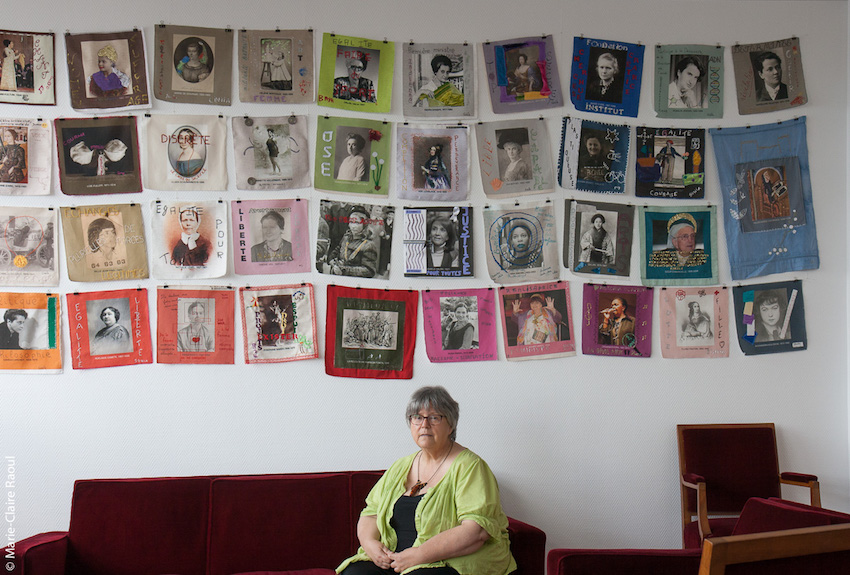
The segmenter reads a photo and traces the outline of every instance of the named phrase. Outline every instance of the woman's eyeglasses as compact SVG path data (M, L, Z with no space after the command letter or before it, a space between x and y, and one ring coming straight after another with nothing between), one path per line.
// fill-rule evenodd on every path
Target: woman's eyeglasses
M423 424L426 418L430 425L437 425L441 423L444 418L444 415L434 414L425 416L418 414L410 415L409 419L410 423L420 426Z

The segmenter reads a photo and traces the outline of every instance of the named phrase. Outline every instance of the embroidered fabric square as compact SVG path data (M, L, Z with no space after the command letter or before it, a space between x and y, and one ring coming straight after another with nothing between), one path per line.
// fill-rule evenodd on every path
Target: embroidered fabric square
M234 235L234 256L235 272L240 275L309 272L311 268L308 226L308 201L303 199L294 200L262 200L234 201L231 205Z
M71 104L74 109L92 111L140 109L151 107L146 57L147 53L142 30L135 30L111 33L65 34Z
M319 273L364 278L388 279L389 271L395 210L394 206L385 206L369 204L357 204L322 200L320 206L320 215L317 234L316 266Z
M0 195L46 195L51 193L52 147L52 125L49 121L21 119L0 119Z
M723 46L693 45L655 45L655 110L658 117L665 118L723 118L724 73L723 56L724 50Z
M493 288L482 288L477 289L422 291L426 351L431 363L479 361L494 361L498 359L496 339L495 294Z
M330 285L327 289L327 309L325 366L327 374L336 376L387 379L410 379L413 375L413 361L416 339L418 291L364 289Z
M3 44L2 53L2 69L0 69L0 103L40 105L56 105L55 90L55 38L53 32L28 32L0 30L0 40Z
M564 228L564 266L570 269L577 274L589 274L629 276L634 224L634 206L600 202L571 200L565 202L565 222L569 222Z
M637 117L639 104L644 52L644 45L580 37L574 37L572 76L570 88L571 100L577 110L622 116Z
M289 285L240 288L240 298L245 358L245 363L275 363L318 358L317 326L313 285L308 283Z
M741 350L747 355L754 355L807 350L807 339L802 284L800 280L788 281L733 287L733 293L738 340Z
M156 99L173 102L229 106L231 102L232 78L232 60L233 34L231 29L221 29L160 24L155 27L155 38L156 52L153 81Z
M314 184L315 188L322 190L387 196L390 175L391 139L392 125L386 122L365 119L321 116L318 118Z
M149 277L145 233L140 204L113 204L61 208L63 233L68 274L72 281L89 282L140 279Z
M705 195L705 156L707 148L704 129L692 129L654 128L642 126L636 128L636 166L635 196L640 197L648 197L670 199L702 199Z
M564 188L590 192L617 193L625 193L626 173L629 151L631 128L624 125L619 126L587 120L567 117L563 119L561 152L559 158L559 184Z
M807 94L803 72L800 39L793 37L786 39L768 42L732 46L732 59L734 68L739 114L743 115L781 110L803 105L807 102Z
M314 101L313 30L239 30L238 64L239 68L239 91L240 101L244 103L310 103Z
M3 313L0 325L0 371L24 371L28 373L56 374L62 371L60 314L60 296L54 294L36 293L21 293L1 292L0 297L0 309Z
M472 207L430 207L428 208L404 208L404 233L405 277L474 277L473 268Z
M563 99L553 39L551 35L519 38L495 42L487 42L482 45L492 105L494 113L508 113L559 107L563 105Z
M79 369L109 367L152 363L152 354L147 293L145 288L67 294L71 340L72 368Z
M56 137L58 145L60 186L63 193L69 195L92 195L126 193L138 193L142 191L139 145L136 116L104 117L78 119L70 118L59 118L55 120Z
M227 248L228 244L227 205L222 201L180 201L156 200L150 203L152 236L151 244L153 275L159 279L193 279L221 277L227 273Z
M553 170L546 122L543 118L526 120L508 120L497 122L479 123L476 130L478 154L482 183L486 195L491 198L512 197L523 195L549 193L554 190Z
M732 279L739 280L776 273L819 268L819 254L814 214L806 133L806 118L802 117L786 122L737 128L711 129L724 207L724 226Z
M686 206L659 207L642 205L639 209L641 253L641 280L644 285L710 285L718 283L718 269L715 220L716 210L714 206L694 207Z
M661 350L663 358L726 358L729 354L729 335L728 298L727 287L661 288L660 301Z
M583 286L582 326L582 352L586 355L595 355L637 357L651 357L653 291L652 287L588 284Z
M502 284L507 284L534 281L558 280L560 271L558 255L556 226L553 205L548 200L543 204L519 204L511 206L484 207L484 222L487 232L488 270L493 281Z
M576 352L575 336L572 323L570 295L568 282L559 282L499 287L502 328L506 358L510 360L521 360L573 356Z
M227 140L225 119L219 116L155 115L144 119L146 140L145 187L165 191L207 191L226 190L228 182L226 156Z
M397 127L397 142L396 159L398 163L396 181L397 196L402 199L436 201L459 201L467 199L469 191L469 127L461 125L433 127L417 126L408 126L406 123Z
M415 44L411 42L402 45L405 78L403 98L403 112L405 117L432 118L445 118L475 116L475 97L476 91L473 47L468 44Z
M236 294L232 288L208 286L160 286L157 291L157 363L172 364L234 364L234 303Z
M318 105L354 111L376 113L390 113L391 104L394 58L394 42L383 41L325 33L322 44L321 65L318 88Z
M58 222L57 212L52 208L20 207L0 207L0 286L59 286L59 277L57 260Z
M307 117L292 115L288 117L233 117L231 121L237 190L283 190L310 187L310 167L307 131Z

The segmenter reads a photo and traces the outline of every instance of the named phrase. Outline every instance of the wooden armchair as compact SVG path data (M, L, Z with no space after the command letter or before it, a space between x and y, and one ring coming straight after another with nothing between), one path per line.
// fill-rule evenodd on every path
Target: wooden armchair
M742 508L750 497L781 498L781 484L804 486L810 488L811 506L820 507L820 494L817 476L797 473L779 473L774 423L756 424L724 424L678 425L677 429L681 490L681 510L684 548L699 548L705 538L730 535Z

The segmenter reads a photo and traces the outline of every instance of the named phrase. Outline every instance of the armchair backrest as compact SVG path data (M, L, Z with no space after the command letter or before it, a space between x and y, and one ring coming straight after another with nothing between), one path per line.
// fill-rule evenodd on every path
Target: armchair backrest
M697 474L705 479L709 513L739 513L750 497L779 497L781 493L774 423L756 424L725 424L677 425L680 475ZM683 512L696 513L696 496L694 491L682 487Z

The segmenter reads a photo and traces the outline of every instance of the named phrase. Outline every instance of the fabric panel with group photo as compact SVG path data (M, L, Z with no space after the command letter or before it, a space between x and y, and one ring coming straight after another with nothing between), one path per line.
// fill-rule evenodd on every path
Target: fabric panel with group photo
M357 204L326 200L321 200L317 235L316 268L320 273L361 278L389 279L389 272L395 210L394 206L385 206L369 204Z

